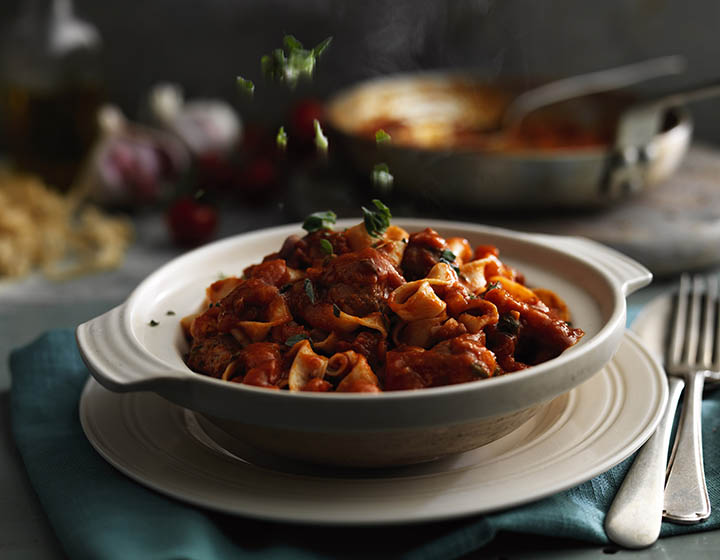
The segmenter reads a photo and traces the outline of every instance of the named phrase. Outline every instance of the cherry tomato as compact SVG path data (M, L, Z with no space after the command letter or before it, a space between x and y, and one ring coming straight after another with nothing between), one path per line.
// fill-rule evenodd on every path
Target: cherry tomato
M259 156L246 163L241 174L240 183L241 188L244 195L252 199L261 199L271 195L278 185L278 163L270 157L263 156Z
M180 246L195 246L209 241L215 233L217 227L218 217L216 209L212 206L201 203L191 197L181 197L169 208L167 216L168 223L173 240Z
M309 98L301 100L294 105L291 112L291 129L295 136L302 142L309 142L313 140L315 133L313 122L316 118L322 125L324 116L324 107L322 103L316 99Z

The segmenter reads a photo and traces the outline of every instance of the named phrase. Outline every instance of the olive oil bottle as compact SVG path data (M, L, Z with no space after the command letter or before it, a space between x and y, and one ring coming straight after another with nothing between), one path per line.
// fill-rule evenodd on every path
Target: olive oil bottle
M38 175L50 185L60 190L67 190L72 184L97 134L97 111L104 98L101 75L101 39L96 27L75 17L71 0L25 0L16 19L6 34L0 59L0 88L2 116L2 132L11 164L18 169Z

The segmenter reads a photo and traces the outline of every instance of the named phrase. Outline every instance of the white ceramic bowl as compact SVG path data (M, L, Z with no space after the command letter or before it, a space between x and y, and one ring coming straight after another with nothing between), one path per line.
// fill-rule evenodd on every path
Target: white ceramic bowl
M384 466L415 463L475 448L508 434L531 417L545 403L588 379L611 359L625 331L627 295L650 282L651 272L624 255L586 239L521 233L473 224L398 218L392 222L411 232L430 226L446 237L463 236L473 245L490 244L499 247L501 259L525 274L529 286L553 289L567 301L574 324L587 333L579 343L551 361L500 377L451 386L374 394L292 393L230 383L192 372L182 360L188 348L179 324L180 318L199 309L207 286L221 274L236 274L278 248L289 234L302 233L298 225L283 226L240 235L207 245L169 262L144 280L123 304L77 327L77 339L82 357L95 378L108 389L119 392L150 390L181 406L199 412L220 429L266 451L296 459L331 465ZM356 221L341 220L337 227L353 225Z

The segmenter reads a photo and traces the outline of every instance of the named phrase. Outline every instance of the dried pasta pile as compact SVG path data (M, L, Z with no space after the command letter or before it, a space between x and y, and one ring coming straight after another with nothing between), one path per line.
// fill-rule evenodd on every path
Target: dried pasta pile
M71 195L64 196L53 191L37 178L0 170L0 277L19 277L38 269L50 278L59 280L90 272L114 268L121 264L132 238L132 226L127 220L106 215L97 208L89 205L82 205Z

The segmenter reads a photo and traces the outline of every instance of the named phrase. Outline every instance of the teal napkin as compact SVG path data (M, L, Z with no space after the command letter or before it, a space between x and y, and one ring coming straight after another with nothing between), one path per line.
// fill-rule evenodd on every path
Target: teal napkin
M78 419L78 401L88 373L79 355L72 330L60 330L47 333L29 345L12 353L10 360L12 376L11 407L13 433L33 485L67 554L74 559L232 559L312 559L365 558L444 559L458 558L485 546L501 531L560 537L598 544L608 543L603 528L604 515L630 464L630 459L586 483L531 504L489 515L474 516L448 522L380 528L329 528L273 523L214 513L168 498L130 480L103 460L87 442ZM720 394L705 400L703 407L705 458L710 496L715 510L710 519L696 526L663 524L662 536L718 528L720 517Z

